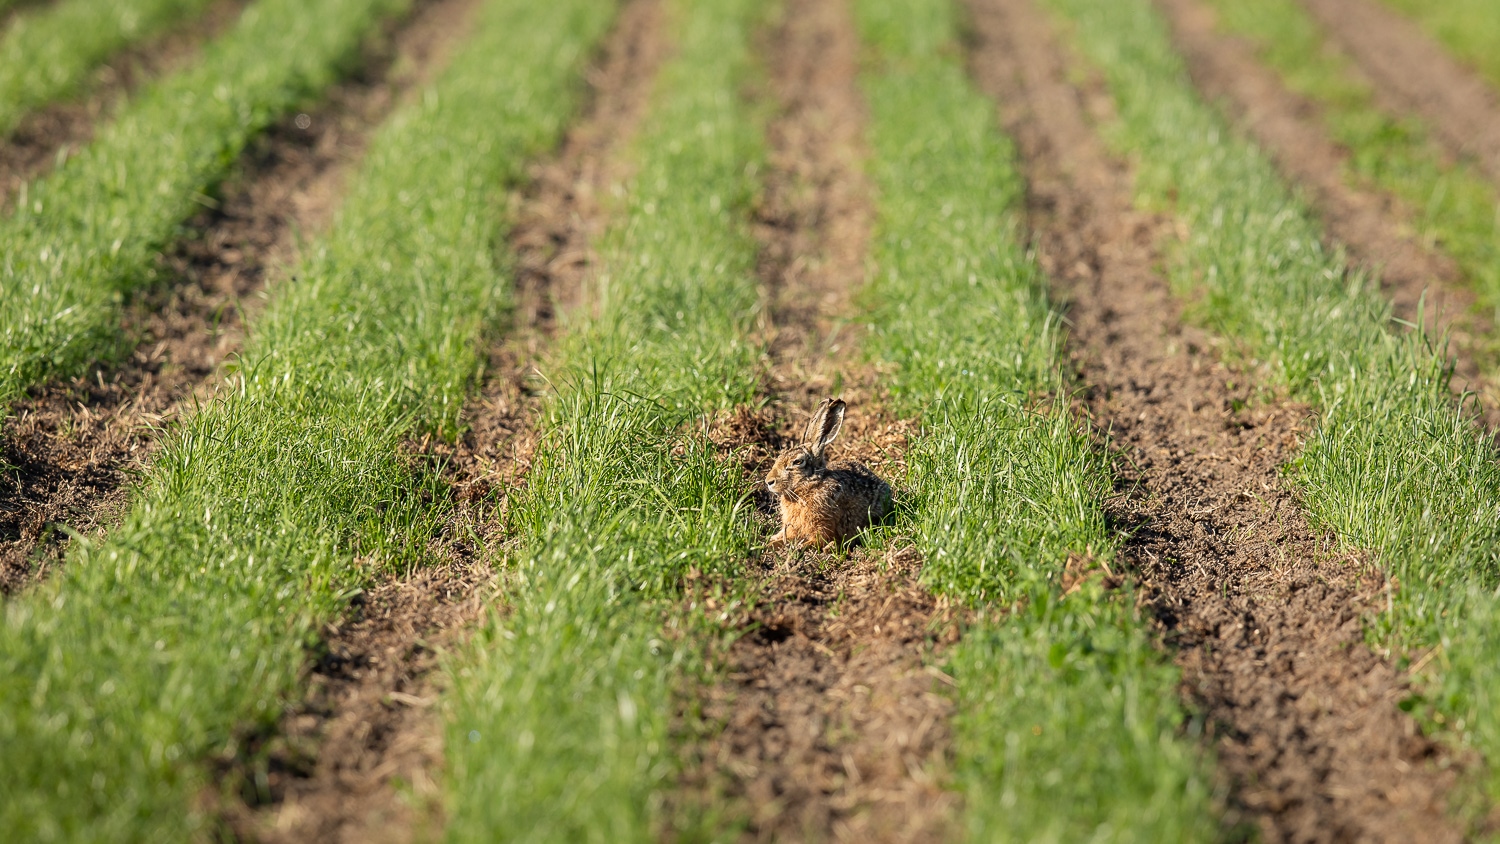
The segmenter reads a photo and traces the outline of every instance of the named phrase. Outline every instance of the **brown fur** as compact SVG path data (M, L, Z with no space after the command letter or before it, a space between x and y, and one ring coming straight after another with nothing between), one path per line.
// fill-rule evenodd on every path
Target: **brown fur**
M771 538L773 544L811 545L819 547L832 543L846 543L865 527L884 518L889 509L891 492L888 484L861 463L849 461L827 464L825 449L842 427L845 405L842 400L824 399L810 421L803 442L779 455L765 479L767 487L777 497L783 528Z

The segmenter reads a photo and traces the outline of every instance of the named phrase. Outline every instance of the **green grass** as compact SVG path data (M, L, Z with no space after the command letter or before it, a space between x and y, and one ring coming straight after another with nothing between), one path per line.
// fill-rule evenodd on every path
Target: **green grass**
M195 796L212 784L201 758L236 751L237 727L273 723L294 691L314 634L371 577L421 563L448 499L432 478L412 474L398 447L418 430L453 431L458 408L480 365L479 336L505 299L493 254L506 187L521 177L524 160L554 144L579 98L578 70L584 55L610 20L611 3L576 0L544 4L492 2L439 82L377 134L331 234L311 246L296 278L277 287L263 317L253 324L241 367L224 397L209 404L165 440L134 508L101 546L76 543L62 572L36 592L6 604L0 644L0 839L19 841L164 841L211 836Z
M1489 311L1500 311L1500 198L1483 174L1466 162L1450 164L1418 119L1385 113L1377 104L1374 91L1343 54L1326 50L1323 32L1296 0L1272 0L1251 4L1229 0L1213 0L1222 29L1250 39L1269 66L1279 74L1288 88L1318 104L1331 138L1349 151L1347 178L1353 183L1372 186L1402 199L1413 211L1420 238L1454 257Z
M1500 3L1495 0L1382 0L1388 5L1416 19L1424 29L1464 62L1475 68L1495 86L1500 88Z
M409 0L260 0L245 11L231 32L207 46L195 67L150 86L83 151L55 173L21 190L14 215L0 220L0 239L7 247L0 269L0 409L34 383L122 354L131 344L121 330L121 299L157 281L157 251L177 234L179 226L229 172L244 145L278 116L325 88L359 60L360 47L381 21L408 8Z
M993 105L971 87L958 64L952 9L946 4L862 0L856 5L864 38L879 54L863 78L871 115L872 175L879 194L869 351L894 367L890 385L901 412L921 415L924 428L909 452L909 488L895 530L913 538L925 559L924 577L935 591L989 609L956 647L949 665L958 684L954 747L958 783L965 795L965 833L975 841L1155 841L1211 839L1217 827L1205 765L1190 736L1177 692L1178 673L1156 648L1126 589L1109 593L1095 584L1062 599L1059 578L1070 553L1108 559L1116 550L1099 505L1111 488L1111 468L1068 413L1059 349L1059 325L1046 300L1046 282L1021 245L1015 212L1023 191L1012 148L997 131Z
M84 87L92 71L122 48L152 36L203 12L210 0L62 0L57 4L15 17L0 37L0 138L9 134L28 111L74 94Z
M519 545L507 569L507 604L452 665L447 718L448 837L453 841L617 842L658 840L663 831L692 821L665 816L663 798L676 788L676 754L669 733L674 681L703 662L707 624L681 607L684 582L694 569L713 583L735 578L757 538L746 482L735 462L718 460L700 425L706 414L754 399L762 349L750 338L757 314L756 246L747 226L762 150L760 116L740 98L752 72L745 42L760 5L746 0L700 0L669 5L677 52L657 80L651 113L631 149L638 170L601 249L602 271L590 310L573 320L544 370L554 391L546 407L544 437L511 523Z
M1141 201L1173 210L1192 232L1172 265L1178 289L1195 298L1197 316L1238 344L1240 355L1319 410L1318 422L1290 473L1316 523L1336 532L1348 546L1369 550L1397 585L1388 610L1372 620L1372 637L1398 654L1440 645L1440 669L1426 684L1436 718L1490 759L1500 758L1500 637L1493 619L1500 576L1500 454L1462 415L1449 393L1442 355L1413 333L1392 330L1388 305L1320 245L1319 230L1263 154L1228 130L1225 120L1197 97L1160 19L1147 0L1048 0L1071 20L1082 53L1102 69L1119 108L1120 121L1111 136L1120 151L1137 159ZM1490 799L1500 798L1500 775L1483 772Z

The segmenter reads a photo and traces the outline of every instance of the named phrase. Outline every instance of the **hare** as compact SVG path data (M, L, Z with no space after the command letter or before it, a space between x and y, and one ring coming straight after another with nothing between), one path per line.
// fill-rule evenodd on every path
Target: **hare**
M855 462L826 463L825 450L842 428L846 405L842 399L825 399L809 421L802 443L779 454L765 480L766 486L778 501L783 528L771 538L772 544L811 544L818 547L848 541L861 529L884 518L890 507L891 490L887 483L862 464Z

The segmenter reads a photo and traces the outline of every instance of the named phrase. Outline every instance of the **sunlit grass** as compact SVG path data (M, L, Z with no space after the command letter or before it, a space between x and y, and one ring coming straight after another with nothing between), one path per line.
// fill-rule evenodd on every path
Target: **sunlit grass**
M706 631L679 602L691 573L717 583L737 578L757 536L745 481L737 464L719 459L701 427L708 413L753 399L762 349L750 338L758 308L754 244L747 222L763 152L760 119L742 97L752 74L746 41L761 6L747 0L705 0L668 4L676 54L658 78L651 111L629 153L637 170L602 245L601 277L543 368L551 388L542 441L511 523L520 544L506 575L506 607L451 664L451 698L447 714L448 836L453 841L658 841L665 831L690 821L663 815L664 795L677 788L677 757L668 731L674 683L703 664Z
M1216 825L1205 766L1184 727L1177 672L1155 647L1126 590L1109 592L1094 586L1060 598L1061 571L1071 553L1108 560L1117 548L1100 508L1111 487L1111 468L1068 412L1058 319L1047 303L1045 280L1023 248L1014 213L1024 191L1011 148L998 131L993 106L966 81L954 47L955 23L949 3L858 2L863 38L876 52L863 79L871 113L872 173L878 192L878 222L869 290L872 354L888 367L898 410L921 417L922 430L908 453L909 487L895 532L913 537L924 558L924 578L935 591L986 611L950 656L958 700L953 750L965 801L964 832L975 841L1107 840L1144 842L1211 838Z
M1302 6L1292 0L1271 0L1250 4L1234 0L1213 0L1224 29L1252 40L1260 54L1292 90L1318 103L1331 137L1349 151L1348 176L1353 182L1368 184L1399 197L1412 209L1421 239L1455 258L1489 312L1500 311L1500 202L1495 187L1470 163L1449 161L1416 117L1392 115L1380 109L1372 89L1344 55L1326 50L1324 35Z
M157 251L177 234L179 224L210 198L248 141L283 113L324 89L358 61L360 48L381 21L408 7L409 0L260 0L244 12L234 29L207 46L195 66L147 87L91 144L51 175L19 191L13 215L0 220L0 242L6 245L0 268L0 411L30 385L121 354L130 346L121 329L121 299L157 282Z
M1369 550L1393 580L1389 609L1371 620L1374 640L1399 655L1440 646L1439 671L1423 679L1438 719L1453 727L1453 735L1493 759L1500 753L1500 714L1491 704L1500 697L1500 641L1492 624L1500 578L1500 475L1495 446L1469 422L1450 395L1442 355L1419 336L1397 327L1373 286L1349 275L1339 257L1325 250L1310 214L1292 196L1264 155L1230 131L1222 117L1197 97L1162 22L1147 0L1048 0L1071 21L1081 51L1104 72L1121 117L1111 136L1121 152L1137 161L1142 201L1173 211L1191 231L1171 268L1178 288L1199 298L1196 315L1235 343L1247 366L1257 367L1318 409L1318 422L1291 471L1311 516L1350 546ZM1500 777L1486 772L1491 799L1500 797Z
M611 4L578 0L545 4L491 3L439 82L377 134L331 234L311 245L293 280L276 286L265 314L255 322L230 388L165 439L135 507L101 546L76 542L62 571L38 591L7 603L0 635L0 838L9 841L175 841L213 837L198 794L212 785L203 757L240 752L236 729L274 721L296 692L307 644L371 577L421 563L448 501L432 477L414 476L399 454L399 445L419 429L451 433L466 390L480 366L479 336L506 298L492 255L505 188L519 178L526 159L554 143L579 98L577 67L610 18Z
M72 95L85 86L90 73L117 51L201 13L211 0L62 0L55 4L15 16L0 36L0 138L10 133L25 114L38 107Z

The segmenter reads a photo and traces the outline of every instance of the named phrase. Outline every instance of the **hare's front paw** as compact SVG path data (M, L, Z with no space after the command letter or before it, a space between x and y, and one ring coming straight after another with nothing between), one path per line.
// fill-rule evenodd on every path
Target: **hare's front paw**
M769 544L771 548L779 550L790 550L794 551L805 547L808 543L806 537L800 536L794 537L788 536L784 528L769 539Z

